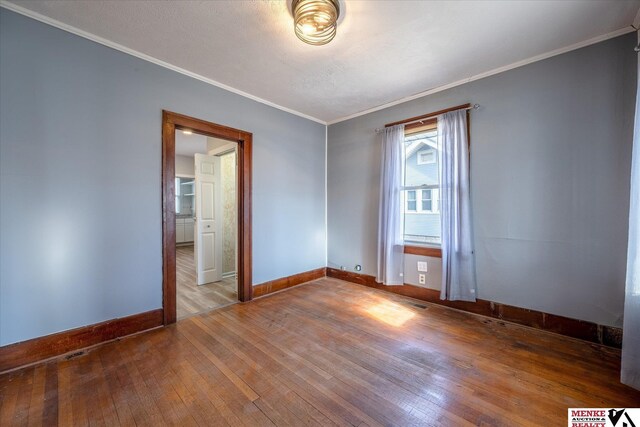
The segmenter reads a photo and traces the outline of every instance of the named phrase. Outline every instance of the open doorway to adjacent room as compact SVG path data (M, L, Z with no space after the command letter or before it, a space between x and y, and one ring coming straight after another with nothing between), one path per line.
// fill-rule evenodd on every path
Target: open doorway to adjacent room
M237 283L237 208L236 193L237 143L196 133L190 130L175 130L175 184L176 244L176 271L177 315L178 319L234 303L238 300Z
M219 308L238 301L248 301L252 298L251 277L251 151L252 137L250 133L165 111L163 117L163 305L165 324L173 323L177 319Z

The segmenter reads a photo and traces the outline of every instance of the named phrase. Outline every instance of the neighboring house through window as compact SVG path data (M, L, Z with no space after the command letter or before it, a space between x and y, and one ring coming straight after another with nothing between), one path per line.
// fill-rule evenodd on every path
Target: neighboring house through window
M404 240L406 245L439 245L441 241L439 202L439 181L437 139L437 129L435 121L417 128L408 128L405 132L405 173L403 190Z

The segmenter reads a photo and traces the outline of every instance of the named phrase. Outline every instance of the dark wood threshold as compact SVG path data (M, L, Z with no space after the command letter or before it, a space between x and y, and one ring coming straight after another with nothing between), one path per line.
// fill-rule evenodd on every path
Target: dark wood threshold
M479 299L476 303L469 302L440 300L440 291L405 284L401 286L386 286L376 282L373 276L340 270L332 268L327 268L327 276L335 278L428 302L523 325L615 348L621 348L622 342L622 329L537 311Z
M28 365L71 352L76 351L132 334L162 326L164 321L162 308L154 310L120 318L36 338L21 342L0 347L0 373Z
M281 278L253 286L253 297L259 297L304 283L321 278L326 276L326 268L322 267L317 269Z
M441 248L433 247L420 246L416 246L404 245L404 253L407 254L419 255L424 256L442 258L442 253Z

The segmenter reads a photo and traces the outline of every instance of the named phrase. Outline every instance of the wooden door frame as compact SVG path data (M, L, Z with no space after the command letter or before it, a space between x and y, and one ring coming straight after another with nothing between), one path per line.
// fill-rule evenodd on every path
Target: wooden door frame
M197 133L238 143L237 190L237 199L238 205L237 216L238 262L238 299L243 302L250 301L252 297L252 133L163 110L162 121L162 192L163 266L163 316L165 326L177 321L176 302L176 248L175 209L175 130L190 130Z

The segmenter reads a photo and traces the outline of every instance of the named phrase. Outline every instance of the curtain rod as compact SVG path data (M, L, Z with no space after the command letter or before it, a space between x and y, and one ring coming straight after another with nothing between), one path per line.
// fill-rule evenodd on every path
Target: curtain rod
M387 128L399 124L404 124L421 123L425 121L434 119L448 112L462 110L476 110L480 108L480 104L473 104L472 107L469 103L465 105L459 106L429 114L413 119L409 119L405 121L396 122L388 124L383 128L376 128L374 133L379 133L383 132Z

